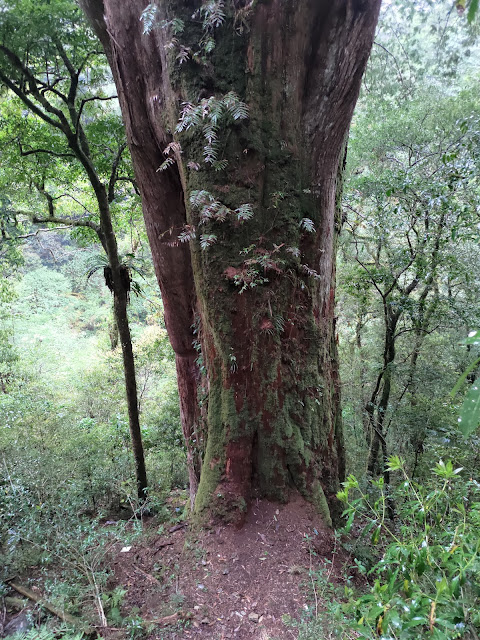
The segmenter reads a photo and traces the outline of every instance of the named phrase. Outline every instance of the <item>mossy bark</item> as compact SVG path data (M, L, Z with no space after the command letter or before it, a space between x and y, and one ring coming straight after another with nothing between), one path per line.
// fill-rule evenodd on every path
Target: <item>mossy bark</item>
M181 143L182 153L176 153L176 164L156 175L159 184L177 184L188 229L197 229L197 239L191 242L191 269L195 286L191 303L199 318L198 333L207 380L208 404L201 476L195 503L198 519L210 514L240 524L251 496L258 495L286 502L293 488L315 503L328 522L337 515L335 495L344 472L344 460L334 318L336 236L340 225L339 204L344 144L371 45L380 4L379 0L273 0L225 3L226 19L220 27L206 28L199 13L200 0L167 0L158 2L160 19L182 18L185 26L174 42L168 28L155 28L150 35L133 37L138 55L154 54L158 81L154 89L150 78L136 78L155 94L156 134L159 139ZM174 133L183 101L196 105L206 98L219 99L232 90L249 106L249 117L236 123L225 120L219 133L218 155L229 163L218 172L204 162L204 135L198 127L178 136ZM145 8L140 1L126 0L120 11L115 0L84 0L84 4L97 6L97 18L106 21L104 33L116 77L125 73L131 52L133 21L127 21L124 13ZM255 216L242 225L232 214L223 222L202 220L202 212L188 205L192 191L202 189L231 210L250 203ZM121 105L132 128L136 105L126 98ZM201 52L201 38L213 37L216 47L209 53ZM216 237L216 242L203 250L198 239L201 234ZM191 52L188 60L179 65L177 45ZM137 39L144 37L143 53Z

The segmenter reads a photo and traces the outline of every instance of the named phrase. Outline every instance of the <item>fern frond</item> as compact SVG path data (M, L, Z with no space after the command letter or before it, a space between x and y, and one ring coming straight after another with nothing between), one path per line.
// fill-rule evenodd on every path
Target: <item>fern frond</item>
M314 224L312 220L308 218L303 218L300 222L299 224L300 228L301 228L310 233L311 232L315 232L315 228Z
M204 234L200 236L200 245L203 250L205 250L206 249L217 241L217 236L213 234Z
M225 19L224 0L207 0L200 9L200 12L203 17L203 28L208 31L221 26Z
M190 203L192 207L198 209L203 206L209 203L215 202L214 196L209 192L205 190L193 190L190 195Z
M143 34L149 34L152 30L155 25L158 9L155 3L150 3L141 13L140 19L143 23Z
M221 171L225 169L228 165L228 161L225 159L220 159L222 160L217 160L212 163L212 167L213 167L215 171Z
M173 158L169 157L157 168L156 172L164 171L165 170L172 165L175 164L175 160Z
M196 238L196 231L195 227L187 225L181 233L179 234L178 239L179 242L183 243L187 242Z
M238 220L242 222L250 219L253 217L254 213L252 205L248 203L240 205L235 211Z

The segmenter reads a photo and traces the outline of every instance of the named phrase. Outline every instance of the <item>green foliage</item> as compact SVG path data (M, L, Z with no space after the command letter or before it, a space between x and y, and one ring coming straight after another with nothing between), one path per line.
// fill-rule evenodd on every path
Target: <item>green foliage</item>
M9 325L16 355L15 376L6 393L0 391L0 540L5 541L0 548L1 579L35 566L47 598L67 610L98 622L103 603L113 622L119 599L107 591L108 561L113 544L126 542L141 531L142 510L137 503L119 349L112 350L107 334L107 324L111 316L110 297L97 273L87 283L85 272L99 248L80 249L74 241L49 233L42 242L30 237L24 247L26 273L15 272L12 282L13 293L0 309ZM136 297L131 314L137 319L135 345L142 419L148 472L152 482L146 506L166 520L171 516L165 500L169 491L186 486L187 478L176 387L174 357L164 329L155 324L161 320L161 304L153 290L147 272L143 290L150 300ZM8 345L0 344L1 355ZM115 524L105 525L106 518Z
M375 581L369 592L356 598L351 594L343 609L343 624L349 625L350 616L354 616L357 624L352 628L361 638L398 638L404 640L426 637L442 640L472 636L480 631L479 605L480 601L480 545L477 533L480 520L480 485L476 480L462 478L462 468L455 469L452 463L439 461L425 486L413 481L406 472L404 461L396 456L389 459L390 472L399 472L402 476L393 495L388 496L382 478L374 483L375 493L370 497L361 490L359 481L353 475L347 479L338 497L345 503L346 531L351 531L355 518L359 521L356 539L368 539L381 549L382 558L368 573ZM386 502L393 497L398 508L396 520L393 524L386 517Z
M468 377L474 375L473 381L465 396L458 420L458 427L461 433L466 437L470 436L478 427L480 423L480 392L477 379L476 372L480 363L480 358L476 358L468 367L460 377L450 394L453 398ZM461 342L467 346L467 348L476 347L480 344L478 330L472 330L466 339Z
M199 212L200 223L204 223L211 221L224 222L229 216L233 216L235 212L234 212L217 200L215 198L210 192L203 190L194 190L190 195L190 202L192 209Z
M57 628L53 629L43 624L42 626L34 628L27 632L22 632L9 636L12 640L58 640L59 637L63 640L81 640L84 638L84 634L73 633L67 629L63 630Z
M212 96L208 98L204 98L197 104L187 102L183 103L178 123L176 127L176 133L187 132L191 130L201 131L203 137L206 143L203 149L204 162L210 165L216 170L223 170L226 166L226 160L218 158L220 130L230 123L248 118L248 106L240 100L235 92L231 91L220 97Z
M473 433L478 427L480 423L480 395L479 384L476 380L470 388L467 393L462 406L458 420L458 426L463 435L467 437Z
M101 597L105 612L109 621L110 621L113 626L123 624L123 618L121 614L121 608L124 598L127 593L127 590L121 587L117 587L112 591L103 593Z
M458 344L468 328L477 326L479 282L475 275L480 264L478 233L479 182L478 162L480 109L476 87L478 70L474 63L479 54L478 29L456 14L450 1L413 3L398 0L384 5L362 95L351 130L343 211L344 221L338 266L339 326L345 425L351 469L363 474L373 437L371 419L366 407L373 397L375 427L384 424L387 451L401 451L413 473L423 473L431 462L430 455L448 441L441 455L454 441L459 408L448 396L453 386L477 356Z
M158 7L156 2L152 2L142 11L140 19L143 23L143 34L149 34L155 28L160 28L171 34L171 39L166 48L176 52L176 61L182 64L190 58L199 63L205 63L207 57L216 47L213 31L224 24L226 17L225 5L223 0L203 0L202 5L193 13L192 20L200 19L202 26L202 34L198 42L199 49L193 50L179 42L177 37L183 33L185 28L185 22L176 16L170 20L158 20Z

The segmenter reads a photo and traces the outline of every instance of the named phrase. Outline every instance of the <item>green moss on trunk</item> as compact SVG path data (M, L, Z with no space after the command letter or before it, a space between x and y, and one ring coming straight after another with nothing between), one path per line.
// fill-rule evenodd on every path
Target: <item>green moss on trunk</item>
M340 223L338 206L341 189L338 167L360 77L355 71L349 90L340 96L333 68L347 53L346 23L353 29L362 13L345 15L342 3L276 1L255 4L240 35L238 8L225 4L227 15L223 25L199 34L199 24L190 22L191 2L175 3L176 13L186 20L181 42L193 52L199 50L199 37L213 37L216 46L210 54L194 55L180 67L174 61L169 76L175 96L194 105L210 99L220 103L226 93L233 91L249 106L249 119L225 120L215 142L220 160L227 161L216 171L204 161L206 121L181 133L181 162L189 229L196 229L196 239L191 242L193 268L201 326L202 355L208 374L208 409L206 446L195 510L198 518L208 513L227 520L242 520L245 504L254 494L285 502L294 489L314 503L330 525L330 505L335 513L335 495L344 472L344 461L334 323L335 247ZM197 190L206 191L210 200L232 212L246 203L253 208L254 217L243 224L231 212L220 222L205 209L189 206L190 195ZM201 248L201 236L212 238L207 248Z

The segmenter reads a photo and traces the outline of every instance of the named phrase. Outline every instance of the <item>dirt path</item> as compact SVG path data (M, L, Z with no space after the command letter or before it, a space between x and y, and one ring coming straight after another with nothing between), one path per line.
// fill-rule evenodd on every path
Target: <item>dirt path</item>
M298 618L308 609L309 587L309 571L322 557L331 558L334 548L332 532L325 527L310 505L301 498L297 497L286 506L259 500L254 502L250 508L245 524L241 530L222 526L197 535L183 527L164 536L156 536L126 552L119 551L114 560L115 586L121 586L127 590L123 606L124 615L136 609L143 620L156 620L176 614L187 618L183 623L161 625L152 632L151 637L171 640L183 638L246 639L296 638L295 630L285 622L286 617Z

